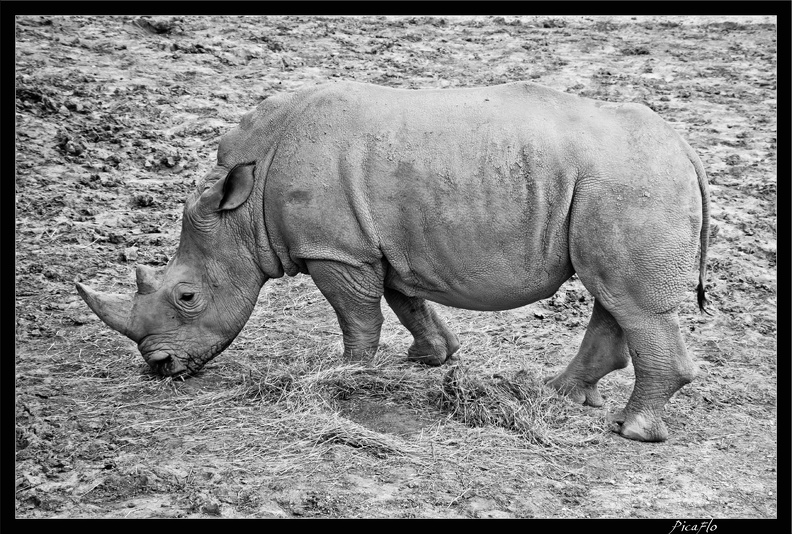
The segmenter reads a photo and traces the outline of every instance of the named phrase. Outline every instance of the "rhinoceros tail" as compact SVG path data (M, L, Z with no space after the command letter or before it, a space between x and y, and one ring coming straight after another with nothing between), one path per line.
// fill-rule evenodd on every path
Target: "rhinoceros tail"
M707 252L708 248L710 231L710 218L709 209L710 199L708 182L706 173L700 160L693 150L687 145L688 156L695 169L698 179L699 187L702 198L702 224L700 234L699 283L697 287L697 299L699 308L702 312L712 315L705 307L709 302L706 297Z
M702 282L700 282L697 287L697 295L698 305L701 311L708 314L708 315L712 315L705 307L709 302L705 295L705 288Z

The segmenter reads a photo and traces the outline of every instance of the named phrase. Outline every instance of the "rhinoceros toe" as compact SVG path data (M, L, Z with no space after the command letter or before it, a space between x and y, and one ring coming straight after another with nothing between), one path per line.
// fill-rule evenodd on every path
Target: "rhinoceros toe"
M458 358L453 358L454 353L458 350L460 345L456 339L448 340L440 336L438 336L432 339L416 340L408 350L408 360L422 363L431 366L437 366Z
M668 436L668 432L666 427L659 415L652 412L635 413L627 414L622 423L619 433L623 437L634 440L648 442L659 442L667 440Z
M550 378L545 381L546 385L553 388L561 395L565 396L575 403L596 407L601 407L604 403L603 397L598 390L596 383L592 384L570 377L565 372Z

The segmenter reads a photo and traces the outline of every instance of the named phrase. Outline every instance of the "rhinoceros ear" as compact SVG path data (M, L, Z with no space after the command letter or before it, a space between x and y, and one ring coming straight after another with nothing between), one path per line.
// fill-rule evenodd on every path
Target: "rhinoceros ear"
M246 201L252 191L254 182L254 177L255 163L249 163L235 166L223 181L223 194L222 199L218 207L219 210L228 210L236 208Z
M254 177L255 163L248 163L235 166L225 177L220 179L201 195L201 204L212 210L219 211L235 209L245 202L251 193L254 185Z

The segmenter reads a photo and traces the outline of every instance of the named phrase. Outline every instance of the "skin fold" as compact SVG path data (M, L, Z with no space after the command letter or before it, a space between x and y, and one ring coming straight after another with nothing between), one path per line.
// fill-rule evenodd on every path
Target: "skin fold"
M138 293L132 298L102 294L78 283L81 296L108 325L137 341L145 359L161 374L194 373L231 343L248 320L261 287L269 278L308 273L336 312L343 333L345 357L368 358L377 350L382 322L380 302L383 297L415 339L407 358L430 365L441 365L459 349L459 342L426 301L473 310L507 310L550 297L574 272L595 298L594 310L579 352L566 369L548 384L577 402L600 407L599 379L632 360L637 374L634 392L618 419L623 437L658 442L668 437L661 411L672 394L695 377L695 367L682 341L676 310L690 288L689 271L699 267L699 303L703 308L706 253L709 227L709 196L705 172L689 145L656 114L642 105L598 102L523 82L484 88L414 91L345 82L318 86L266 99L220 141L217 163L186 202L179 248L172 261L159 273L138 267Z

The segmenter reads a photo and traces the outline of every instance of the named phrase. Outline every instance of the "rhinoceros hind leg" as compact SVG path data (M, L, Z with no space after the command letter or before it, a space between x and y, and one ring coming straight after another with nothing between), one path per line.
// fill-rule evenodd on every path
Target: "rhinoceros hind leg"
M696 367L687 352L679 327L676 311L672 310L665 313L634 314L620 319L626 334L636 374L634 390L624 409L620 432L623 437L643 441L665 441L669 433L661 417L665 404L676 391L693 380L696 375Z
M414 342L408 350L408 359L429 365L436 366L445 363L460 347L458 339L446 326L436 313L423 298L408 297L400 292L386 287L384 293L386 300L401 322L414 335Z
M344 358L352 360L361 360L371 358L377 352L383 318L380 305L384 284L384 270L377 266L365 265L361 267L355 267L338 262L319 260L305 261L309 272L317 287L335 310L343 334Z
M595 299L593 312L581 346L577 354L564 371L556 376L548 379L546 383L560 394L565 395L574 402L595 407L603 406L603 399L597 388L598 381L604 376L612 371L626 367L629 361L629 354L625 334L611 314Z

